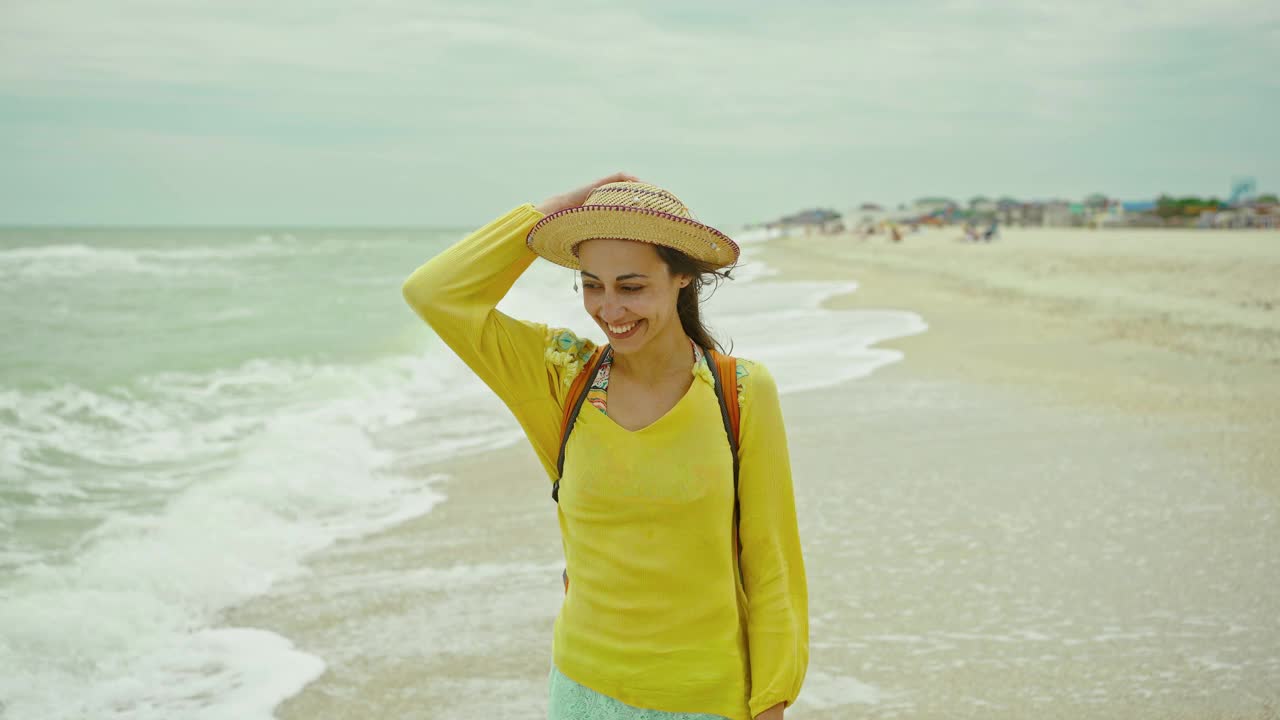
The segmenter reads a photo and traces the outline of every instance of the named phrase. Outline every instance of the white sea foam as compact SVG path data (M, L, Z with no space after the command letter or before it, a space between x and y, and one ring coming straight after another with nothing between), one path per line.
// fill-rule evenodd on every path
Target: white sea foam
M16 571L0 587L0 698L8 717L268 718L274 706L322 672L323 660L292 648L287 640L260 630L215 627L221 611L306 570L305 557L341 538L358 537L424 513L441 499L420 469L423 464L523 441L520 429L500 402L459 360L417 326L425 351L352 366L301 360L257 360L211 372L152 374L126 387L90 390L70 382L36 391L0 387L0 418L7 435L0 447L0 478L27 494L21 517L92 527L56 552L11 532L20 517L13 507L0 511L0 560ZM871 347L877 341L924 330L919 316L891 311L838 313L821 309L824 299L855 289L851 283L778 283L757 259L757 240L743 238L743 264L707 305L707 322L740 355L768 364L783 393L826 386L869 373L899 355ZM195 259L214 260L291 251L296 238L271 236L223 248L188 247L169 250L113 250L70 245L0 251L0 275L73 277L103 272L168 272ZM571 328L600 342L605 338L584 313L570 271L538 262L499 306L513 316ZM875 703L875 690L849 679L831 679L829 703ZM423 582L412 574L389 582Z
M882 689L848 676L833 675L816 670L806 676L804 691L796 704L798 712L806 708L819 709L829 709L856 706L879 705L884 701L886 694Z
M227 268L218 266L216 262L229 262L264 256L293 254L296 250L292 239L260 239L254 242L231 243L224 246L178 245L171 247L98 247L77 243L25 246L0 250L0 279L69 279L97 274L148 275L180 275L225 273Z
M481 400L471 409L456 410L452 402L469 394L444 392L457 383L451 363L394 358L367 366L345 367L262 360L204 375L176 373L154 376L132 392L94 393L70 386L27 395L7 390L0 407L22 421L16 452L27 487L60 487L27 508L26 517L79 515L101 523L72 546L69 559L16 548L5 554L23 563L0 592L0 700L11 718L136 717L266 718L272 707L319 673L320 661L265 633L210 630L220 611L263 592L280 579L304 572L303 558L338 539L361 536L423 514L441 499L430 478L404 472L402 457L378 440L382 430L429 449L438 430L447 437L433 455L440 458L464 445L442 432L464 427L471 448L512 442L510 428L495 420L502 406ZM56 477L80 466L97 470L103 482ZM74 452L83 461L58 468L41 457ZM254 674L265 654L274 659L269 683ZM68 498L70 488L93 489L81 498ZM204 473L179 470L185 465L205 467ZM47 481L36 479L34 470L46 470Z

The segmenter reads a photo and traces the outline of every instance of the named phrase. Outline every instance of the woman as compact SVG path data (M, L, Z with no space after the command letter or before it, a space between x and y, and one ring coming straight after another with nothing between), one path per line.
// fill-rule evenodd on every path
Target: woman
M514 207L420 267L403 284L409 304L514 413L555 485L566 569L566 594L554 627L549 716L554 720L624 718L778 720L799 692L808 662L807 590L795 513L785 433L775 383L763 364L738 359L737 379L722 377L728 401L739 402L737 497L733 453L712 374L713 340L699 319L699 288L739 258L736 244L718 231L695 221L674 194L620 173L542 202ZM584 309L610 340L603 349L565 329L511 318L495 306L538 255L581 272ZM562 422L579 372L586 397L562 449Z

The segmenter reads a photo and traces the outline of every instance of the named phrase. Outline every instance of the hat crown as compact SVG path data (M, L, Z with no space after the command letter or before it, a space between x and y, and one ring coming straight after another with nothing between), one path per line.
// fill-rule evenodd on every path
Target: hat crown
M727 267L739 261L739 246L724 233L697 220L687 206L672 193L658 186L632 180L603 184L593 189L581 205L561 209L544 216L533 225L526 237L526 246L540 256L565 267L581 269L577 252L579 244L592 239L630 240L669 247L717 268Z
M658 186L640 182L623 181L604 184L598 187L589 195L583 206L618 206L640 208L658 211L685 218L694 219L693 214L685 204L671 192Z

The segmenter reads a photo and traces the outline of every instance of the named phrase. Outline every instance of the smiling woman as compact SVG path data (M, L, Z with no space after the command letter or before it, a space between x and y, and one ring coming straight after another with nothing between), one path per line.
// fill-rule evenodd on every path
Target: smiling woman
M632 719L780 718L799 693L808 663L808 600L785 434L775 383L764 365L724 356L699 320L699 289L738 261L738 246L719 231L697 222L674 194L619 173L534 206L519 205L421 266L403 285L409 304L504 402L517 418L553 482L567 569L564 600L555 624L549 701L551 720ZM582 272L584 309L610 340L601 348L568 330L511 318L495 306L538 255ZM577 412L587 400L601 412Z
M599 239L585 242L583 250L597 259L587 266L597 268L601 275L582 269L584 306L588 313L606 333L613 345L637 338L642 330L648 329L659 335L672 317L665 311L675 305L675 297L679 290L691 283L689 278L675 276L664 267L651 247L624 240ZM615 276L609 268L614 265L631 270L639 269L645 272L624 272Z
M603 382L596 378L592 386L597 395L588 399L597 407L604 410L602 393L612 375L619 381L614 382L614 420L628 429L647 427L685 394L691 382L687 371L689 346L711 348L714 341L700 320L698 290L702 282L697 262L681 252L661 245L617 239L592 239L582 242L578 251L582 266L584 308L608 336L612 350L597 372L606 374ZM676 272L677 265L686 272ZM600 275L585 269L594 268Z
M614 343L631 337L632 322L643 322L645 318L611 323L607 316L594 311L608 295L608 288L601 277L585 269L602 262L629 260L635 268L653 268L655 257L663 271L633 272L618 275L612 280L625 303L626 309L634 311L646 303L652 304L655 298L660 299L662 307L669 307L670 291L677 291L674 306L681 327L693 342L700 347L715 347L724 350L701 321L700 305L701 291L707 284L729 276L729 272L719 270L713 263L697 260L678 250L659 244L648 245L631 241L607 239L594 239L583 242L579 250L579 257L593 256L599 261L583 260L584 306ZM674 279L676 287L669 287Z

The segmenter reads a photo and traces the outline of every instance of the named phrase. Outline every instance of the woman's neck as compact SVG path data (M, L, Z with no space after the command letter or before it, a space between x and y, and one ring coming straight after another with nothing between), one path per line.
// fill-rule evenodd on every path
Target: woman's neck
M663 337L654 339L639 350L627 354L619 353L615 348L613 360L614 372L620 372L629 378L646 385L656 385L679 373L688 373L692 363L692 340L678 327L672 332L666 333Z

